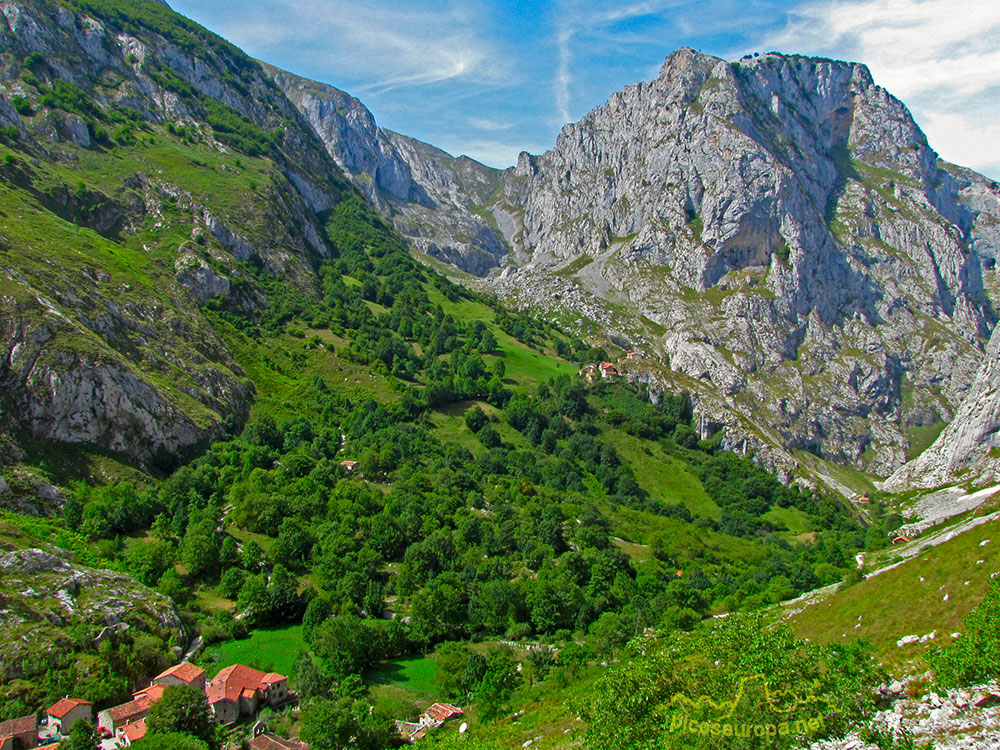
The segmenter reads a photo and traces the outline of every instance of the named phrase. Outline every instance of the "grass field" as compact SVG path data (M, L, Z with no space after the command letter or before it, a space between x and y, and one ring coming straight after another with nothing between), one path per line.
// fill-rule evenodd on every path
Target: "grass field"
M761 518L766 521L771 523L776 526L783 527L793 534L800 534L812 530L807 514L799 508L789 507L773 507L770 511Z
M667 505L683 504L695 516L717 519L721 516L721 509L706 493L699 479L691 473L683 462L665 453L659 445L650 441L643 441L618 429L607 431L607 436L618 452L633 468L638 484L655 499Z
M275 671L286 676L292 673L295 659L300 649L304 647L301 625L289 627L253 630L249 638L218 644L207 649L197 661L212 676L225 666L236 663L242 664L266 671Z
M843 642L865 637L874 645L881 660L891 667L900 666L921 656L926 650L949 643L951 632L961 632L961 619L983 599L992 573L1000 570L1000 522L993 520L925 552L900 566L836 593L792 618L790 624L797 635L821 642ZM937 630L937 637L925 644L917 643L897 648L896 641L906 635L925 635Z
M434 681L436 670L436 661L429 657L413 657L384 663L367 674L366 678L370 683L395 685L425 696L434 697L437 691Z

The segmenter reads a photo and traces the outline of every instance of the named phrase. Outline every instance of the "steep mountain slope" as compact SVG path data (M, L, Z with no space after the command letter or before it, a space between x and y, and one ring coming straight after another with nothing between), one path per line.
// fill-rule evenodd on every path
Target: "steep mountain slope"
M317 227L316 213L334 204L344 186L317 136L257 64L235 48L157 3L16 1L3 4L0 26L0 119L4 128L0 174L0 208L6 217L0 240L0 347L0 427L24 440L84 444L144 462L171 466L183 454L245 418L253 391L201 309L210 300L214 309L252 311L264 304L256 269L280 276L303 289L316 289L311 259L331 254ZM6 461L20 455L7 440Z
M752 446L767 463L791 473L818 457L886 476L952 417L971 381L996 318L990 297L1000 239L1000 190L975 172L940 162L904 105L877 85L864 65L776 54L731 63L684 48L669 57L656 80L627 88L560 134L554 149L540 156L525 155L499 179L484 168L457 170L461 160L379 129L361 103L334 89L271 71L321 135L331 153L391 216L425 250L478 274L493 268L509 246L504 272L491 276L488 285L515 303L595 320L611 340L655 355L637 376L665 387L682 385L698 393L702 415L728 427L728 444Z
M464 156L456 158L430 145L379 127L369 110L357 99L336 88L301 78L265 64L267 71L320 135L333 159L350 175L372 203L391 216L394 224L422 252L450 263L474 275L484 275L502 263L507 248L489 212L483 209L500 187L501 173Z
M957 478L977 484L994 483L1000 480L1000 330L995 328L986 351L986 356L954 418L932 445L915 459L897 470L883 484L889 491L903 491L913 486L926 488L939 486Z
M716 396L709 412L726 422L725 410L734 410L758 425L773 426L782 445L885 475L903 463L913 428L949 421L971 382L996 316L984 282L996 262L999 190L981 176L941 163L903 105L874 83L865 66L777 54L732 63L682 49L669 57L655 81L631 86L575 124L565 126L553 150L535 158L525 155L506 179L502 215L523 218L511 239L521 268L497 284L542 302L549 278L565 300L566 276L595 298L614 304L619 326L636 312L653 323L644 330L653 348L676 372L711 383ZM763 437L745 422L741 430L757 443Z

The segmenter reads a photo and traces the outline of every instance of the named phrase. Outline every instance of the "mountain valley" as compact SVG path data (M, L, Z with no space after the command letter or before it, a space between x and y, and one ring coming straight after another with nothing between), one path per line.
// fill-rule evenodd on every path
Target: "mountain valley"
M731 747L883 747L975 747L999 720L971 695L997 695L994 620L1000 601L995 554L1000 465L996 256L1000 253L1000 185L938 157L908 111L859 64L775 52L729 62L684 47L669 55L655 79L628 87L561 132L553 148L501 171L380 127L361 100L259 61L156 0L8 0L0 9L0 726L71 696L105 709L130 701L162 669L190 660L212 676L234 661L289 680L297 705L259 714L274 736L300 738L313 749L397 747L437 702L461 707L468 734L450 720L418 742L443 747L714 747L711 726L795 728ZM217 727L204 692L154 704L137 747L249 747L251 721ZM184 721L167 714L172 701L192 700ZM196 737L194 714L213 729Z

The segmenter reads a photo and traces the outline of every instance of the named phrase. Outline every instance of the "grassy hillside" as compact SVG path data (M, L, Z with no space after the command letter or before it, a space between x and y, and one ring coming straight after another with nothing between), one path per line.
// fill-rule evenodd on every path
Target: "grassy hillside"
M581 364L619 356L459 286L413 259L407 244L347 186L289 105L240 51L153 2L69 2L75 31L55 33L54 4L26 2L52 52L38 58L29 38L4 38L5 80L0 175L0 324L9 355L0 367L0 447L11 507L49 482L59 487L41 519L5 514L1 541L15 548L57 544L73 562L121 572L177 603L185 633L95 632L72 617L26 655L0 662L0 715L34 712L70 692L105 706L122 700L199 633L207 649L193 657L214 670L235 659L289 672L303 702L303 737L334 715L373 748L388 737L388 717L434 698L462 702L475 726L492 727L500 743L567 734L606 662L643 663L628 641L648 633L703 633L709 614L763 608L846 576L867 541L864 528L838 498L782 484L747 458L721 450L721 433L699 441L687 392L655 394L623 382L588 382L577 374ZM80 35L99 18L112 61L96 61ZM730 636L772 653L760 623ZM832 673L843 664L783 641ZM517 726L508 720L516 699L533 707ZM693 634L692 661L708 647ZM205 77L177 60L198 60Z

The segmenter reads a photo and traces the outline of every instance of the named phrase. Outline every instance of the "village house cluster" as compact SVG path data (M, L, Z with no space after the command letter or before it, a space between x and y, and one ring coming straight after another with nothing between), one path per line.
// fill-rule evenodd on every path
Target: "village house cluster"
M579 371L579 376L583 377L589 383L593 383L599 378L613 383L620 375L619 367L613 362L602 361L600 364L592 363L585 364ZM625 360L640 360L649 358L645 353L633 350L628 350L625 355Z
M133 693L132 700L98 712L96 725L103 738L116 738L118 747L127 747L146 735L146 721L150 708L162 698L167 687L178 685L192 686L205 693L211 711L218 724L232 725L241 719L255 715L262 707L279 708L297 698L288 688L286 676L275 673L268 673L239 664L227 666L210 681L206 681L206 670L188 662L182 662L155 676L149 686ZM68 735L74 723L80 719L94 724L94 705L87 701L66 696L48 709L45 736L55 739ZM28 750L39 747L39 730L36 715L0 722L0 750ZM258 733L250 742L251 750L308 750L307 746L297 740L289 741L267 734ZM56 743L43 746L43 750L57 748Z

